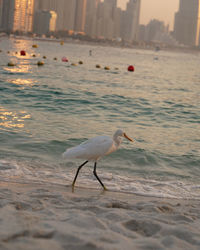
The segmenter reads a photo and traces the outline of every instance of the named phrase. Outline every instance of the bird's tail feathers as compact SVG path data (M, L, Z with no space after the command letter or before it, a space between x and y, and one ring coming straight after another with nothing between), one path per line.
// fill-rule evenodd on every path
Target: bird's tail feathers
M66 158L71 159L75 158L75 157L72 150L70 149L66 150L62 155L63 158Z
M62 154L63 158L69 159L73 159L84 158L82 155L82 152L76 147L72 147L74 148L70 148L68 149Z

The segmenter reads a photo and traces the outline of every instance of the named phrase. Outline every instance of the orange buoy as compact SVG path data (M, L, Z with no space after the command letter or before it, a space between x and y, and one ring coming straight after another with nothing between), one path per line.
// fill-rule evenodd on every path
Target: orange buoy
M129 65L128 67L128 71L133 72L134 72L135 69L133 65Z
M22 50L20 52L21 57L22 56L26 56L26 51Z
M15 66L16 66L16 64L10 61L11 62L8 62L7 66L12 66L10 67Z
M44 64L44 62L42 61L38 61L37 64L39 66L43 66Z

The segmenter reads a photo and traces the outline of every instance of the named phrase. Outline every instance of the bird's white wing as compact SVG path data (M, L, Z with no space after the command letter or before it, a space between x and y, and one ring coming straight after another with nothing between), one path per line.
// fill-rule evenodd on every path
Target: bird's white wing
M72 148L70 148L62 155L66 158L76 158L90 160L98 160L99 158L112 152L116 149L115 148L113 141L110 137L106 136L98 136L88 140L77 146Z

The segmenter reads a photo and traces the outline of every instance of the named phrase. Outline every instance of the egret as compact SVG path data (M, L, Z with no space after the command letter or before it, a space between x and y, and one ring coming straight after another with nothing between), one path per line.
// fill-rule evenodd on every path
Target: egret
M78 168L72 184L72 188L74 188L76 180L80 170L84 165L90 161L94 161L94 168L93 173L96 178L104 189L105 190L107 190L105 186L100 179L96 173L97 161L104 156L109 154L117 150L119 147L122 141L123 137L133 142L133 139L132 139L125 134L122 130L118 129L114 134L112 138L108 136L98 136L90 139L84 142L77 146L68 149L63 153L63 157L69 159L82 159L86 160L85 162L81 164Z

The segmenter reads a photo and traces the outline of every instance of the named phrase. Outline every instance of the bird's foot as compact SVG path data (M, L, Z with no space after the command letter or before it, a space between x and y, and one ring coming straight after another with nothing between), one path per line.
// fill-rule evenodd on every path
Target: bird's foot
M104 191L108 191L108 190L104 185L103 189L104 187Z
M72 193L74 193L74 188L75 186L73 182L72 187Z

